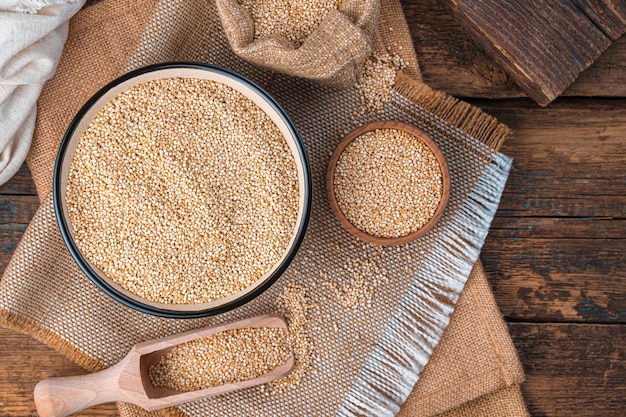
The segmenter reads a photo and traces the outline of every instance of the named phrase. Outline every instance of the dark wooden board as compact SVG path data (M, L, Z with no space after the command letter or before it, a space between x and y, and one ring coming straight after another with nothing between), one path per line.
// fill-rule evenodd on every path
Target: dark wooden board
M83 369L52 349L28 336L0 327L0 377L0 417L36 417L37 413L33 399L33 389L37 382L44 378L86 374ZM106 404L100 406L92 407L74 415L78 417L113 417L118 416L115 404Z
M2 223L18 223L25 224L29 223L34 213L33 210L39 206L40 202L39 198L34 195L0 195L0 218L2 219Z
M408 21L424 80L427 84L436 89L443 90L453 95L462 97L505 98L524 97L525 93L507 73L487 55L483 47L472 39L454 18L447 13L436 0L401 0ZM626 96L626 37L622 36L599 57L588 69L583 72L573 84L562 93L563 96L596 96L617 97ZM621 14L619 7L624 7L625 2L614 0L614 8Z
M514 320L605 323L626 323L626 190L626 99L584 100L560 99L543 110L527 100L493 101L474 100L475 104L497 117L513 129L514 135L503 147L503 152L514 158L514 165L497 214L481 256L500 307L507 318Z
M541 324L513 323L508 326L525 370L527 379L522 388L527 405L532 416L622 417L626 415L626 349L626 326L620 325Z
M495 2L488 0L438 0L441 5L451 14L476 42L480 44L494 61L500 65L534 101L544 106L556 98L618 38L626 31L626 27L610 8L599 1L586 0L568 1L526 0L511 0L504 2Z
M0 274L2 274L6 268L30 221L39 207L40 202L29 170L25 164L14 177L0 187Z
M489 234L490 240L500 238L509 238L513 235L515 239L525 238L548 239L560 234L561 230L567 230L567 239L608 240L615 239L626 240L626 219L620 219L592 216L584 218L577 217L573 218L567 217L558 218L550 217L537 217L533 216L523 217L505 216L502 212L493 221Z
M626 3L621 0L573 0L573 2L610 40L615 41L624 33L626 25Z
M548 238L543 239L529 238L493 238L486 242L481 257L501 311L509 319L528 321L549 322L626 323L626 273L624 269L626 248L626 239L566 239Z
M17 194L28 195L36 195L37 191L29 169L25 163L12 178L7 183L0 185L0 195L13 195Z

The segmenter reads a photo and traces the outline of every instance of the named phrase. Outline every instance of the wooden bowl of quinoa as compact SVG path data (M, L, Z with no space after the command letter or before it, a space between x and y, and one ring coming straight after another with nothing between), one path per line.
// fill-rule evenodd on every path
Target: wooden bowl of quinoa
M379 121L366 124L349 133L340 143L332 155L328 166L326 186L330 207L342 226L356 237L366 242L384 246L392 246L410 242L426 234L437 223L444 211L450 194L450 178L446 160L440 149L426 133L411 125L395 121Z
M166 63L142 68L120 77L103 88L86 103L71 123L62 141L55 166L53 190L56 216L65 243L80 268L98 287L118 301L139 311L171 318L193 318L222 313L250 301L264 291L284 272L300 246L308 222L311 200L310 170L304 146L294 126L282 108L261 88L238 74L218 67L195 63Z

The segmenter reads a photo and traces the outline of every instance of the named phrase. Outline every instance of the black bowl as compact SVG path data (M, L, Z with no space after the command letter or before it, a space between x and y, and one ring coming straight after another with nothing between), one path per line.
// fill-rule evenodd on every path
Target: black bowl
M243 305L258 296L270 287L286 269L294 257L304 237L310 214L311 198L311 180L310 167L303 143L295 127L281 106L266 92L257 85L244 77L229 70L207 64L182 62L157 64L132 71L109 83L94 95L80 110L70 124L63 138L56 161L53 184L54 208L61 234L70 253L83 272L104 292L120 303L139 311L168 318L198 318L222 313ZM77 247L73 238L71 225L68 220L65 193L69 169L79 138L100 108L121 92L135 85L154 79L173 77L184 77L209 79L226 84L245 95L262 108L278 126L289 145L298 168L300 198L298 219L290 245L283 257L266 275L243 291L230 297L203 304L166 304L152 302L129 292L107 277L84 256Z

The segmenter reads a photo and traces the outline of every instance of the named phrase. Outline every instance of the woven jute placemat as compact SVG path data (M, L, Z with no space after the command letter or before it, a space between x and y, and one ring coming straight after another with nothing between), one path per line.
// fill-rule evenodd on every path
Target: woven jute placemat
M28 159L42 202L0 283L0 317L3 325L26 332L53 346L92 372L118 362L133 344L164 335L275 310L275 299L289 286L299 285L319 307L311 313L310 336L315 354L311 370L297 386L267 395L254 388L165 410L168 415L394 415L408 396L406 416L466 411L454 407L480 398L479 407L511 406L513 397L517 406L504 415L526 415L515 384L523 378L517 358L480 266L473 267L496 209L510 166L510 160L496 151L509 131L494 119L464 103L434 91L417 81L419 72L401 7L396 0L384 1L373 44L379 52L396 52L410 65L398 76L389 101L381 114L354 115L364 106L356 89L337 90L255 68L233 55L222 34L212 1L111 1L92 6L73 18L69 37L57 75L47 85L39 103L39 116L34 144ZM101 86L123 72L152 63L177 60L198 61L220 65L238 71L267 89L286 109L303 137L311 162L314 188L313 213L306 239L291 267L272 288L248 305L218 317L186 321L162 319L129 310L102 294L78 269L65 248L57 228L50 196L55 154L65 128L82 103ZM441 146L452 171L452 191L448 209L436 228L422 239L401 247L382 249L355 241L333 218L324 196L324 175L329 156L344 132L370 120L397 119L422 127ZM346 310L323 283L350 291L358 291L349 272L362 263L385 270L386 281L374 287L370 307ZM446 335L449 349L442 345L435 351L466 282L466 286ZM150 415L127 405L119 406L123 415ZM421 372L423 380L415 386Z

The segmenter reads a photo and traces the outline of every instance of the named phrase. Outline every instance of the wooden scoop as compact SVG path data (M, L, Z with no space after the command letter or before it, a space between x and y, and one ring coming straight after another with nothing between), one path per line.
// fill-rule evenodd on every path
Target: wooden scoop
M126 357L117 364L102 371L86 375L58 378L49 378L38 383L33 393L39 417L64 417L88 407L102 403L120 401L133 403L150 411L265 383L282 378L291 372L294 363L293 353L286 363L277 367L265 374L250 380L188 392L182 392L163 387L153 386L148 374L148 369L176 346L193 340L229 330L245 328L281 328L288 332L287 324L282 317L268 314L230 323L173 335L157 340L144 342L133 347Z

